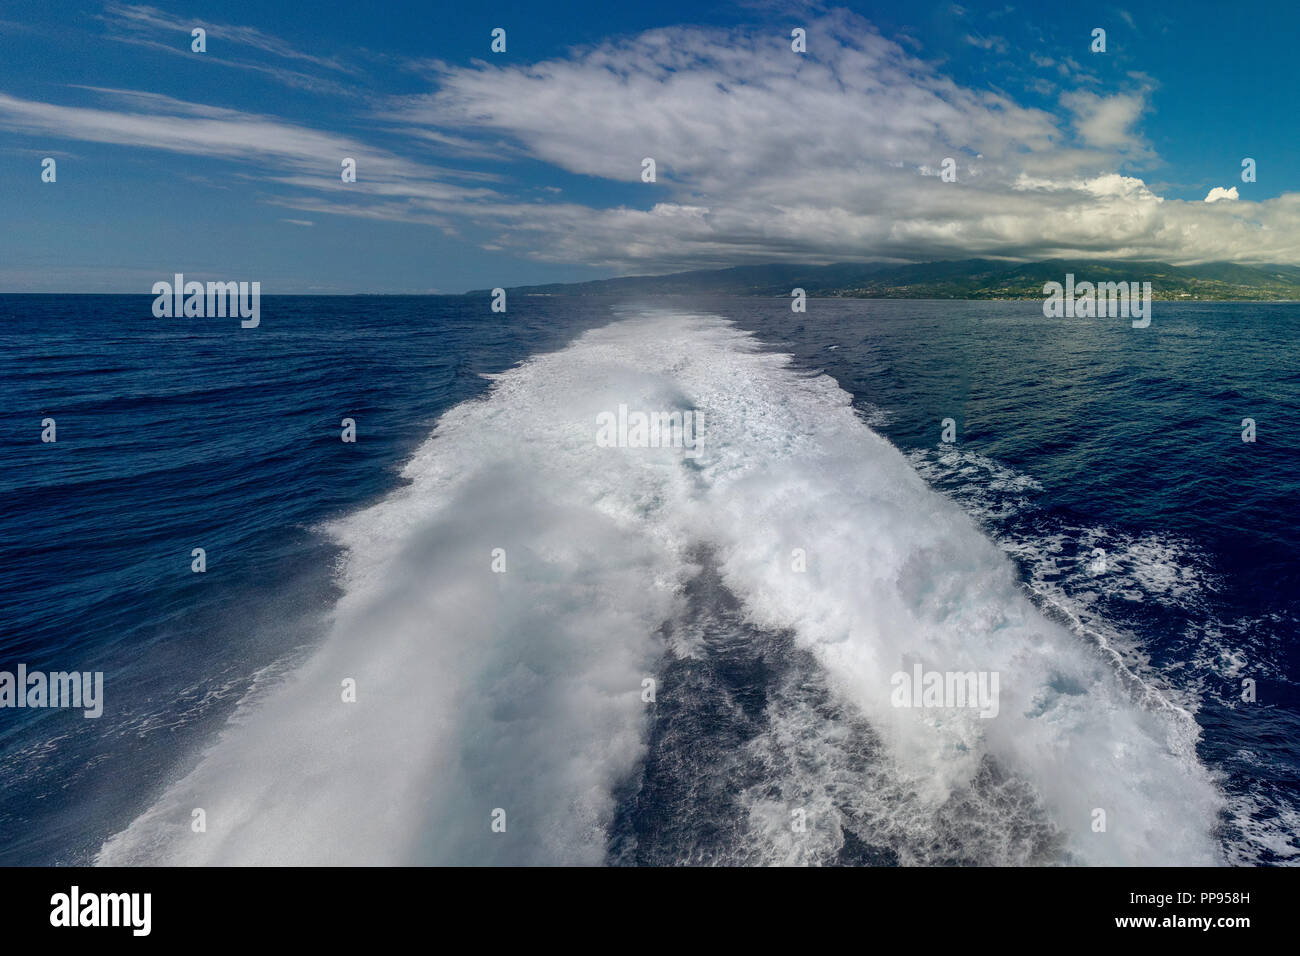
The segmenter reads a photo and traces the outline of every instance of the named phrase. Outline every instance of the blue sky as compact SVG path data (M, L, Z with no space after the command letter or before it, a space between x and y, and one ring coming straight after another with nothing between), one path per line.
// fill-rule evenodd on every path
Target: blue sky
M1300 264L1300 88L1292 45L1300 32L1300 7L1284 4L766 3L615 3L435 4L396 0L379 4L244 2L119 3L7 0L0 8L0 291L140 291L180 270L195 278L261 280L265 292L438 292L773 261L919 261L987 256L1027 259L1068 256ZM340 182L342 157L357 159L357 183ZM191 52L192 27L207 29L207 52ZM790 50L791 28L807 30L807 53ZM492 28L506 29L506 53L490 52ZM57 160L57 182L41 182L42 158ZM642 158L656 158L656 183L641 182ZM1257 182L1241 181L1242 158L1257 161ZM1106 53L1090 51L1094 27L1106 29ZM956 183L938 175L944 158L956 161Z

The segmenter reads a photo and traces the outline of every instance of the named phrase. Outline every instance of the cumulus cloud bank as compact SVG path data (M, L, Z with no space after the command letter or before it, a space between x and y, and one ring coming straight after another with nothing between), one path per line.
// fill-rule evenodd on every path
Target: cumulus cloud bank
M415 126L505 138L530 155L574 173L639 184L642 157L656 158L659 182L642 187L657 199L641 208L489 203L483 222L501 222L500 245L532 249L536 257L630 268L668 268L788 258L809 260L1088 256L1162 259L1179 263L1215 260L1300 263L1300 194L1217 206L1161 198L1139 177L1118 174L1125 163L1155 158L1135 130L1147 103L1150 82L1107 95L1085 90L1060 94L1061 116L1021 106L1001 93L963 88L852 13L834 12L808 25L808 55L794 54L785 36L682 27L656 30L575 52L570 58L522 66L485 64L437 69L437 92L402 102L393 115ZM957 183L943 182L935 173L948 156L957 164Z

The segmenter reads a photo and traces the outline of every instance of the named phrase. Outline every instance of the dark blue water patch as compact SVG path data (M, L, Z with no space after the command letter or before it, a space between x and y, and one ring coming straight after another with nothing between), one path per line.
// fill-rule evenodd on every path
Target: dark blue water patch
M669 650L659 671L645 759L639 772L618 791L607 862L622 866L764 865L795 862L832 866L898 866L901 861L946 866L977 866L993 861L1041 864L1060 859L1062 836L1046 819L1027 783L1009 774L992 759L985 759L970 783L937 808L925 806L909 783L897 778L879 736L857 712L832 692L823 669L790 631L758 628L746 619L746 608L724 585L711 553L701 548L690 559L700 569L685 586L683 611L662 630ZM776 837L752 819L755 804L774 806L781 834ZM794 848L782 845L787 831Z

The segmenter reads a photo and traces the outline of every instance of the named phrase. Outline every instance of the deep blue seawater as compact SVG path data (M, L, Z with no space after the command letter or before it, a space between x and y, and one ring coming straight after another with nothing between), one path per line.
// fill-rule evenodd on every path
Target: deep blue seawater
M106 711L97 721L63 710L0 710L0 864L85 864L195 762L254 684L314 646L338 597L337 548L319 526L375 502L401 484L400 470L446 410L488 392L485 375L553 350L641 305L727 317L804 370L833 376L866 422L900 449L933 488L957 501L1015 562L1025 589L1048 615L1115 655L1118 665L1194 708L1202 733L1197 752L1227 798L1214 835L1226 863L1295 863L1300 857L1300 581L1297 577L1300 408L1300 304L1156 303L1151 327L1133 331L1124 320L1044 319L1039 303L810 300L808 314L792 314L787 300L670 298L644 304L571 297L513 297L508 315L491 314L485 300L454 297L264 297L260 328L243 331L234 319L153 319L150 296L7 296L0 296L0 669L105 671ZM774 677L812 668L779 633L756 656L753 640L718 646L708 667L680 676L696 687L691 708L665 697L637 793L622 793L611 836L611 862L714 861L742 823L719 786L686 792L676 785L740 740L753 738ZM704 574L690 590L703 618L723 622L742 616L736 600ZM894 851L845 839L838 862L897 863ZM856 727L817 687L811 705ZM357 420L358 442L339 441L342 418ZM57 420L57 443L40 442L43 418ZM194 547L206 549L206 573L190 572ZM1256 422L1257 442L1242 442L1242 419ZM957 441L941 442L942 421L951 418ZM1256 681L1256 702L1241 700L1245 679Z

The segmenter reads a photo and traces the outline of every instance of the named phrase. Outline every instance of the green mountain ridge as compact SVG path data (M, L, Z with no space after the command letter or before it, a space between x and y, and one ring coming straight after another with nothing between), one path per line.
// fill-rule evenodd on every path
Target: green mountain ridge
M903 265L880 263L840 263L822 266L775 264L692 271L656 276L634 276L591 281L514 287L507 291L525 295L590 295L594 296L683 295L789 296L793 288L803 288L810 297L870 298L1041 299L1045 282L1064 282L1067 273L1073 274L1076 282L1151 282L1154 300L1234 300L1277 301L1300 300L1300 267L1280 265L1249 266L1225 262L1180 267L1154 261L1080 260L1055 259L1031 263L1010 263L982 258ZM476 290L469 294L487 294L488 290Z

